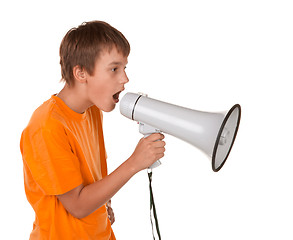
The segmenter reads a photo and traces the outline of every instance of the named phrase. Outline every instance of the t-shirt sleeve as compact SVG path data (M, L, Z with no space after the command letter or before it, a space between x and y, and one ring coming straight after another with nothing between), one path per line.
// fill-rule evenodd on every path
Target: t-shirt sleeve
M80 170L80 164L77 156L73 154L69 141L63 126L54 126L54 128L46 128L40 129L33 134L31 136L28 130L22 134L21 146L24 162L29 169L32 176L43 192L48 195L57 195L65 193L73 189L78 186L83 182Z

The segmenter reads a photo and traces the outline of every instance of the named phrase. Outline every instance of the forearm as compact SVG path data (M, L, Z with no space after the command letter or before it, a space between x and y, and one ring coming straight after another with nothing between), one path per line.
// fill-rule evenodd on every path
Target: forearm
M122 164L114 171L109 175L105 177L101 180L85 186L82 184L68 192L57 196L67 211L77 218L82 218L87 216L99 208L115 195L129 180L134 175L141 170L145 169L150 166L156 161L164 156L165 144L162 140L165 137L161 134L156 133L140 140L134 152L129 159Z
M101 180L88 185L83 187L80 192L77 199L76 203L76 208L78 212L77 214L78 218L84 217L90 214L103 205L115 195L130 179L133 176L137 173L137 170L133 167L131 163L131 159L129 159L122 164L114 171L112 173Z

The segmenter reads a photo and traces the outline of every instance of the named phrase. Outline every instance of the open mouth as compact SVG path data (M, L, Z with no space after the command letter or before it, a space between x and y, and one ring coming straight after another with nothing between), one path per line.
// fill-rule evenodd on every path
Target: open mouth
M117 103L119 102L119 94L122 92L120 91L115 94L113 96L114 101Z

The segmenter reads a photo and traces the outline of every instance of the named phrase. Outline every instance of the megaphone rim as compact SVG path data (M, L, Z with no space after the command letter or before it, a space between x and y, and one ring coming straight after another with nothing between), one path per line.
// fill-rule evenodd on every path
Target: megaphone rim
M228 112L225 117L219 130L214 147L213 151L212 160L212 168L214 172L218 172L224 165L230 153L236 138L236 134L237 135L240 123L241 115L241 108L240 104L235 104ZM230 116L237 107L239 111L236 127L235 132L229 149L227 153L225 158L221 164L218 168L215 167L216 157L216 155L218 147L222 132Z

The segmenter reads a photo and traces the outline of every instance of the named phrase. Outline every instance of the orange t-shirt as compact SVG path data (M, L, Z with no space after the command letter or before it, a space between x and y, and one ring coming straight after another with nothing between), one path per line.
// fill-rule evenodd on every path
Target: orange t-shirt
M105 204L87 217L81 219L77 219L68 213L56 196L67 192L82 184L87 185L100 180L107 175L106 155L105 151L102 127L102 112L95 106L89 108L82 114L77 113L72 110L59 98L53 95L50 99L43 103L33 114L28 125L24 130L22 134L20 145L24 166L24 182L26 195L35 212L35 220L30 238L32 240L40 239L44 240L51 239L69 240L73 239L84 240L111 240L115 239L108 216Z

